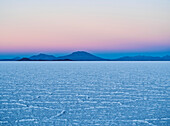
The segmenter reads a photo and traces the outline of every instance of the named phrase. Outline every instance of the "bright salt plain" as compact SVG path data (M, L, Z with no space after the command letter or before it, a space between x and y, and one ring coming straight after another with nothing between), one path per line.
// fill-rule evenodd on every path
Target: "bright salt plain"
M67 125L74 126L78 125L87 126L87 125L92 126L98 125L105 126L114 126L118 125L123 126L142 125L147 126L151 125L152 126L157 125L166 126L170 125L170 72L170 62L0 62L0 125L21 125L25 126L30 125L41 126L56 125L63 126Z

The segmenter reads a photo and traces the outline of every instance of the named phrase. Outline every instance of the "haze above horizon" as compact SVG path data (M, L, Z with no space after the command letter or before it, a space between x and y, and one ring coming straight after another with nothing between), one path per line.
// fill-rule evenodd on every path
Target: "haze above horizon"
M88 0L84 1L74 0L64 0L60 1L52 0L33 0L25 1L17 0L13 1L9 0L4 1L0 1L0 58L11 58L17 56L29 56L33 54L43 53L52 54L58 56L80 50L83 50L95 54L104 58L111 58L124 56L141 55L161 56L170 54L170 0L129 0L131 1L123 0Z

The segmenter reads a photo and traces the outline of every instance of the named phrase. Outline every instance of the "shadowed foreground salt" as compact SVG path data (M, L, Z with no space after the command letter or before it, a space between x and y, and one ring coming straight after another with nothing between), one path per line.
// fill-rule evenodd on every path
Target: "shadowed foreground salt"
M33 125L37 126L56 125L62 126L73 125L87 125L94 126L100 125L104 126L119 125L125 126L136 125L152 126L157 125L169 126L170 122L170 116L169 112L170 108L170 87L170 62L0 62L0 125Z

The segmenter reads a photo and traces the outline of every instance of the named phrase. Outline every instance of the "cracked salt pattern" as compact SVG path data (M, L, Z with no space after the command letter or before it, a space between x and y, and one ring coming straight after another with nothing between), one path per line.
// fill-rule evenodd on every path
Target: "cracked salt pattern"
M64 62L0 62L0 126L7 126L21 125L26 126L45 126L49 125L68 126L100 126L131 126L135 125L146 126L166 126L170 125L170 67L170 62Z

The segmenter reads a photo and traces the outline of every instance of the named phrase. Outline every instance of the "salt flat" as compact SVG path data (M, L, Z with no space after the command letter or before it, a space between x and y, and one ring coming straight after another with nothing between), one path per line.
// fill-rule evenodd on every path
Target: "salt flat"
M9 126L17 125L42 126L52 125L68 126L95 126L99 125L104 126L114 126L118 125L123 126L141 125L146 126L166 126L170 125L170 62L69 62L64 62L0 62L0 125Z

